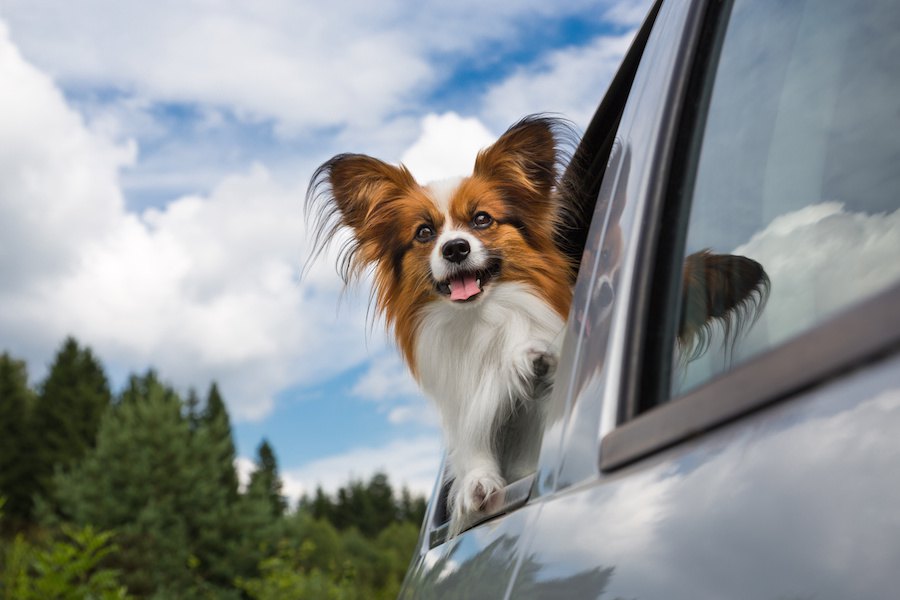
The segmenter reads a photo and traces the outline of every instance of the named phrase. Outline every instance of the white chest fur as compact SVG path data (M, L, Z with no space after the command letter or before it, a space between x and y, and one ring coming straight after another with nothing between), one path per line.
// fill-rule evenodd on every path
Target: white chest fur
M491 425L511 411L513 401L526 391L523 387L523 372L531 368L530 359L535 351L558 355L563 320L546 303L526 286L516 283L499 283L486 290L486 297L471 305L455 306L447 302L436 302L427 308L422 318L415 348L420 386L435 400L442 419L452 462L455 454L467 455L490 446Z

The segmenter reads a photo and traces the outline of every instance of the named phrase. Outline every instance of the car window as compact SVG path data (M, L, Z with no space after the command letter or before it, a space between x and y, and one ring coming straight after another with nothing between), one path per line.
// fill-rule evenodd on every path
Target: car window
M678 275L680 291L671 298L674 349L667 390L642 408L679 396L805 332L900 281L900 161L900 4L893 0L850 2L843 0L736 0L724 3L712 52L712 66L697 85L697 115L689 142L680 197L685 199L680 210L683 268Z

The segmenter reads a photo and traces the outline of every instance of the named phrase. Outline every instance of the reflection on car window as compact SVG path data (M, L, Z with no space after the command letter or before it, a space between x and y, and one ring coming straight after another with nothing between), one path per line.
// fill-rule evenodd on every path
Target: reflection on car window
M698 133L685 252L686 260L680 312L678 368L673 369L672 396L690 389L752 356L807 331L839 311L882 290L900 279L900 70L900 4L895 0L852 2L845 0L734 0L714 74L705 83L709 106Z

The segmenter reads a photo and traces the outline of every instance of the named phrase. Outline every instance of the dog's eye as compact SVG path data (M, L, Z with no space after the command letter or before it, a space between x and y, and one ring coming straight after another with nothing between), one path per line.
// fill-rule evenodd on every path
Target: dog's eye
M420 242L427 242L431 240L434 236L434 231L431 226L423 224L417 230L415 236L416 240Z
M493 221L492 217L488 214L484 212L479 212L475 214L472 220L472 226L478 229L482 229L488 227Z

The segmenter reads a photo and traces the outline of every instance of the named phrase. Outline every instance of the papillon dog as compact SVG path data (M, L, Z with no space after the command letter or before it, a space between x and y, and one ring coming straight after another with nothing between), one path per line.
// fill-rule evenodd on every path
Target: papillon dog
M403 165L395 166L362 154L340 154L316 169L307 194L307 213L317 215L313 259L344 229L349 232L337 262L345 284L367 272L372 272L374 307L385 319L414 378L438 408L447 448L451 534L459 531L468 516L494 507L507 481L525 475L535 464L521 461L498 441L515 413L538 415L532 422L540 423L545 399L551 388L584 238L577 235L579 217L592 214L594 196L578 201L580 184L563 176L572 129L560 120L534 114L511 126L495 143L478 153L472 175L422 185ZM748 258L702 251L686 257L683 276L682 313L677 338L682 353L694 357L706 349L712 324L719 321L727 332L764 304L769 279L760 265ZM621 238L617 223L620 206L605 233L597 305L613 304ZM599 369L606 351L592 361Z
M570 305L575 267L556 240L567 215L564 197L557 189L565 152L560 149L567 127L563 122L543 116L530 116L513 125L492 145L479 152L470 176L421 185L407 169L360 154L339 154L319 167L313 175L307 198L307 210L317 214L316 253L343 228L352 234L341 250L338 265L345 283L367 271L372 272L375 309L384 317L415 380L437 406L443 428L452 487L449 496L451 527L458 528L465 516L490 508L507 482L498 460L497 431L521 406L538 404L548 392L557 361L561 334Z

